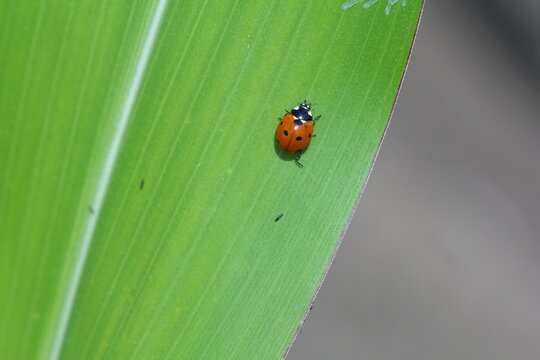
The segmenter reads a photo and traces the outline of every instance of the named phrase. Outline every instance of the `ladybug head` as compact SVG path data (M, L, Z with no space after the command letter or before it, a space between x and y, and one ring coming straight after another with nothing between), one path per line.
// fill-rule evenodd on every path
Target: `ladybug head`
M305 101L291 110L291 114L296 118L302 121L313 121L313 119L312 114L310 110L312 106Z

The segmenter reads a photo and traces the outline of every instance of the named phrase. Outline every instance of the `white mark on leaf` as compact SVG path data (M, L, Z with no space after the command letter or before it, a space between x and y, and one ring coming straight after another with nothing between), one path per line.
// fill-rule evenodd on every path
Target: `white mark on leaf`
M353 0L342 4L341 9L345 10L355 5L363 2L366 1L362 6L366 9L378 2L381 0ZM394 5L400 0L386 0L387 4L385 10L385 14L388 15L390 14L390 11L393 5ZM406 0L401 0L401 5L404 6L406 5Z
M363 1L364 0L353 0L346 3L342 4L341 8L344 10L345 10Z

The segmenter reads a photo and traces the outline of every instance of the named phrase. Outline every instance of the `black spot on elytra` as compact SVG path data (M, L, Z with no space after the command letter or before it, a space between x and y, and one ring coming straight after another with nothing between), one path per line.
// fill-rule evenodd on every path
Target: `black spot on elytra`
M311 138L312 137L312 133L309 133L308 136L309 137Z
M296 137L297 142L298 141L302 140L302 137L298 136L299 137Z
M285 136L288 136L288 131L286 130L284 130L283 133Z
M284 123L281 121L280 124L281 125Z
M302 125L302 121L298 119L295 119L294 122L296 125Z

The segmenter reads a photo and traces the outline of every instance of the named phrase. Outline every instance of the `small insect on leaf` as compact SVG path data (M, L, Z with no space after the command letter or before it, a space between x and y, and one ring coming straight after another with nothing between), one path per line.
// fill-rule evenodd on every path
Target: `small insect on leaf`
M320 118L320 115L313 117L311 110L312 105L305 100L297 106L286 112L285 116L279 119L280 121L275 132L277 142L281 149L287 153L296 154L295 162L298 167L303 167L302 163L299 161L303 153L309 145L313 136L314 126L315 121Z
M276 222L280 220L283 216L285 214L282 213L280 214L276 217L274 221Z

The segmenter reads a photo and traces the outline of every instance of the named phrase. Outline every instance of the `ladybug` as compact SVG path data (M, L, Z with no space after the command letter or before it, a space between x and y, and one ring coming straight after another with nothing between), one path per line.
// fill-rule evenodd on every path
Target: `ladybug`
M312 137L316 137L313 133L314 126L314 122L320 118L320 115L314 118L313 117L311 111L311 104L308 104L306 100L289 111L281 118L276 130L276 141L283 150L289 153L296 153L295 163L300 167L304 167L299 161L303 152L310 144Z

